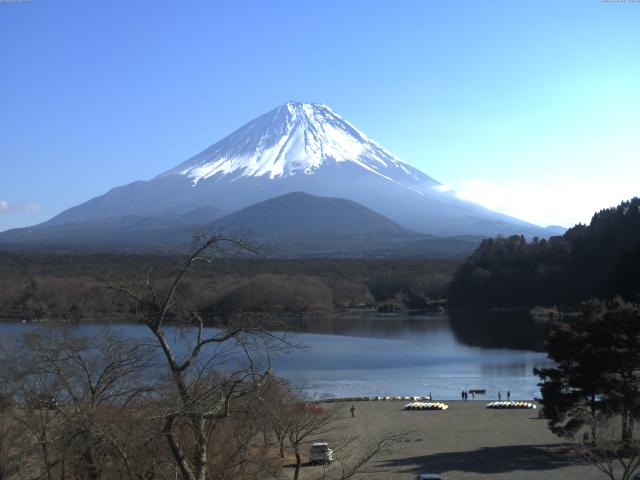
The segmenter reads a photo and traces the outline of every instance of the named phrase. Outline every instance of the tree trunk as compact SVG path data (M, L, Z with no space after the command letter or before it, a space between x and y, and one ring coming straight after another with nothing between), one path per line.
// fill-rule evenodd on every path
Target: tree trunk
M192 420L193 427L196 432L195 472L195 480L205 480L206 476L207 448L206 425L206 421L203 417L197 418L197 417Z
M90 446L84 453L85 469L84 467L88 479L93 480L99 480L101 477L100 473L95 461L92 449Z
M183 452L177 439L175 438L173 430L173 420L170 416L165 419L165 425L163 431L168 442L171 451L176 463L176 465L183 479L184 480L194 480L194 475Z
M281 434L281 432L277 431L274 434L278 443L279 449L279 455L282 460L285 456L285 443L287 438L286 435Z
M625 445L630 443L632 439L632 426L633 424L628 411L625 407L622 413L622 440Z
M46 427L43 428L41 436L42 440L42 447L41 445L42 450L45 468L46 468L47 480L53 480L53 478L50 461L49 460L49 456L48 443Z
M296 444L295 449L296 464L295 468L293 480L298 480L301 466L301 457L298 446Z
M591 443L594 447L597 442L597 411L595 395L592 395L591 402L591 413L592 417L591 424Z

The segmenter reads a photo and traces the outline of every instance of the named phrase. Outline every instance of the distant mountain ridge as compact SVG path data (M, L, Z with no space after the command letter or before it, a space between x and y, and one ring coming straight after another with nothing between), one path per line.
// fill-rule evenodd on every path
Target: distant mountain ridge
M226 231L238 234L249 231L261 238L273 238L273 239L344 235L359 237L364 239L373 235L380 237L400 235L420 236L383 216L353 201L335 198L314 196L300 192L293 192L258 203L214 221L213 225Z
M47 247L58 249L80 247L84 250L171 251L187 249L194 234L209 231L251 240L254 245L259 246L261 255L269 257L431 257L448 258L466 256L480 243L481 237L435 237L410 231L383 216L349 200L314 196L299 192L295 192L264 201L216 219L211 216L220 213L214 209L202 209L180 217L143 217L133 216L101 218L92 223L67 224L32 230L24 229L11 232L2 239L7 247ZM187 220L198 220L188 224Z
M187 241L194 226L207 224L224 215L222 211L213 207L201 207L179 215L168 211L162 216L127 215L108 217L100 217L90 221L82 221L59 224L42 224L37 226L10 230L0 234L0 246L4 245L32 247L37 246L63 248L85 247L102 249L112 247L120 249L124 247L149 247L163 245L178 245Z
M385 217L357 203L343 199L314 196L300 192L294 192L258 203L214 221L211 225L213 229L234 235L247 235L262 246L262 253L271 256L366 256L370 257L411 256L459 257L469 253L480 243L480 237L462 239L456 238L438 238L410 231Z
M0 242L14 242L21 238L37 241L64 240L66 230L69 237L81 242L83 228L87 231L86 242L93 242L96 235L103 240L119 235L112 225L144 218L149 225L149 234L158 235L158 224L166 223L160 230L167 231L174 227L200 222L199 209L213 208L221 214L209 215L208 221L295 191L318 197L332 197L356 202L402 228L418 234L445 236L488 236L517 234L546 237L556 232L487 209L479 205L462 200L442 188L440 183L389 152L325 105L289 102L255 119L190 159L148 181L139 181L115 188L104 194L65 211L43 224L0 234ZM340 224L348 231L350 226L334 217L332 225ZM357 226L357 218L350 216Z

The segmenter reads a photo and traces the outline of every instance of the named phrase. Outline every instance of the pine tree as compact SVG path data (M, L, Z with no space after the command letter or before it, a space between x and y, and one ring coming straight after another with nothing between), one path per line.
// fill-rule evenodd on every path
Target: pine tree
M552 328L546 344L548 355L557 365L552 368L536 369L535 373L540 376L543 410L552 431L561 436L574 436L582 427L591 426L593 443L597 442L595 427L601 417L619 417L622 423L620 440L626 442L631 440L635 421L640 417L640 306L617 299L609 302L592 300L584 303L581 318L573 324L557 323Z

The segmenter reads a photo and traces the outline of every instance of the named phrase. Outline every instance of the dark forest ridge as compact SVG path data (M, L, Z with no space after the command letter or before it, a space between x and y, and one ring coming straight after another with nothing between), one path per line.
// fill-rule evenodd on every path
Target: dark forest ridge
M233 306L242 311L257 311L279 313L330 313L347 308L373 310L386 305L398 309L427 309L430 303L445 297L448 284L459 262L453 260L401 259L357 259L353 258L331 259L270 259L262 257L232 258L228 257L200 265L186 284L192 307L208 313L226 310ZM66 254L10 253L0 251L0 319L17 320L131 320L131 312L114 298L113 292L103 287L122 282L136 282L144 279L152 266L154 278L164 282L184 260L183 256L110 253L92 254Z
M640 198L634 198L615 207L602 210L594 214L589 225L578 224L561 236L527 242L523 237L517 236L484 240L476 251L464 262L454 278L450 293L451 302L458 305L479 306L575 305L591 297L609 297L620 295L628 301L640 302Z

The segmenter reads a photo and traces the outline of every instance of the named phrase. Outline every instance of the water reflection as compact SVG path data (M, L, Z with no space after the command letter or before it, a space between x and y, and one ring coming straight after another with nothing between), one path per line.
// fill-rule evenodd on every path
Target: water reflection
M346 315L313 319L306 319L294 318L285 320L288 329L293 332L338 335L377 338L397 338L418 337L426 335L436 334L440 331L450 331L449 316L445 313L421 314L408 315L404 314L384 314L367 312L365 313L353 313Z
M449 313L451 329L458 340L467 345L488 348L505 348L544 351L544 339L548 330L548 324L534 321L526 310L496 311L460 309L460 310L453 309Z
M544 346L544 339L547 332L547 324L534 321L525 310L498 311L458 309L445 313L394 314L362 313L315 319L285 319L286 326L292 332L324 334L374 338L417 339L431 337L445 332L448 336L451 331L459 344L476 347L542 351Z
M294 352L277 367L282 373L314 396L391 395L425 395L430 392L440 398L458 398L462 389L485 388L489 399L499 391L511 390L513 397L529 399L539 394L536 378L532 373L533 367L548 365L547 357L539 351L545 332L528 317L511 317L501 314L493 315L482 313L474 317L473 312L464 312L412 315L354 315L317 320L289 320L288 327L298 339L309 346L304 355Z
M532 373L533 367L549 364L544 354L535 350L542 345L542 332L538 326L523 319L510 318L500 316L470 315L452 311L451 315L443 314L402 315L396 314L363 314L314 319L286 319L289 338L294 343L305 345L306 349L295 349L287 355L275 358L273 365L275 373L285 377L313 397L321 398L339 396L374 395L425 395L430 392L438 399L458 399L462 389L483 388L487 390L486 398L494 398L499 391L511 390L513 398L529 399L538 394L537 379ZM143 338L149 336L144 326L124 324L116 326L120 332L130 337ZM40 327L3 322L0 326L0 335L6 338L26 329ZM79 327L84 333L99 335L104 325L84 325Z

